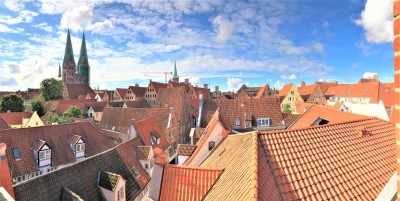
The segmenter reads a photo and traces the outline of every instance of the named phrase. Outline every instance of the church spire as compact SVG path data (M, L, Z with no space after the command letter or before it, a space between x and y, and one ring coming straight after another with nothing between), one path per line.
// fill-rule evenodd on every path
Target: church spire
M63 66L67 65L72 59L73 64L75 65L73 50L72 45L70 34L70 33L69 29L68 29L66 45L64 58L63 62Z
M78 70L79 74L85 78L84 84L90 85L90 67L88 61L87 49L86 48L85 34L83 33L81 46L79 59L78 62Z
M176 61L175 62L174 69L173 78L178 78L177 72Z

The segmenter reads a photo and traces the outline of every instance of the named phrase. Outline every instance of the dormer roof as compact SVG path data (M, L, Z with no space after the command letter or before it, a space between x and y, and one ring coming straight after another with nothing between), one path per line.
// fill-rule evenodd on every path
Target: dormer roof
M71 135L70 136L68 142L71 144L75 145L76 144L81 140L81 136L73 134Z

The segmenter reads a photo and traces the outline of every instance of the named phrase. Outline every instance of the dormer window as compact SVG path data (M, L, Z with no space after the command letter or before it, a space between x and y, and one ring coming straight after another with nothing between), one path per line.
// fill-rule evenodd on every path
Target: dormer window
M150 140L153 146L154 145L159 145L160 143L160 135L154 131L151 131L150 133L151 135Z
M270 119L268 118L258 118L257 121L257 126L260 127L266 127L270 126Z
M33 147L34 154L36 158L38 166L41 167L47 166L51 165L51 154L52 149L45 141L38 139L36 139L34 143L32 149Z
M240 123L240 119L236 119L235 121L235 125L238 126L242 125Z
M80 159L85 157L85 141L80 137L82 136L76 135L70 135L69 140L68 139L71 148L75 156L75 159Z
M43 151L39 151L39 160L44 160L51 159L51 150L45 150Z

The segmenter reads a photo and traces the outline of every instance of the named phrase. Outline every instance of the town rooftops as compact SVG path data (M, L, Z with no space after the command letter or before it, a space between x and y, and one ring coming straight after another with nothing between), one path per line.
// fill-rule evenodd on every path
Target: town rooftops
M137 100L135 101L125 101L125 104L127 108L150 108L150 106L146 100Z
M120 96L122 100L123 99L124 99L125 96L128 90L129 89L121 88L116 88L116 90Z
M193 167L188 167L176 165L166 165L164 166L160 197L160 201L190 200L197 201L195 200L201 201L207 193L212 187L221 175L223 171L222 169L205 168ZM227 186L228 190L230 187Z
M294 85L294 83L289 83L291 84L287 84L283 86L283 88L279 91L279 95L280 97L284 97L289 94L290 91Z
M88 157L104 151L113 147L113 143L106 138L100 131L89 123L82 122L80 123L76 123L59 125L14 129L0 130L0 142L7 144L6 154L12 175L14 177L38 171L35 157L33 155L32 146L36 144L39 146L40 144L47 143L52 149L51 161L53 166L58 166L76 162L75 156L68 142L72 134L73 135L78 135L86 141L85 150L85 155ZM14 155L14 150L18 150L19 154L18 157ZM36 141L41 143L35 143Z
M347 200L355 199L366 200L374 200L396 170L396 146L395 127L386 121L375 118L366 118L360 120L293 130L284 130L264 132L254 132L234 135L230 135L218 145L214 149L210 154L199 166L205 168L219 168L224 170L217 181L205 196L203 200L249 200L253 199L268 200Z
M197 145L182 144L178 144L178 148L177 149L178 155L185 156L191 156L197 147Z
M147 87L133 86L129 86L129 89L138 97L144 97L144 95L147 89Z
M87 95L89 93L94 93L93 89L88 85L84 84L66 84L66 89L68 93L69 99L78 99L79 95Z
M8 125L22 125L23 119L27 118L31 118L31 117L33 113L27 112L12 112L8 113L0 113L0 118L4 120Z
M154 88L157 94L161 88L167 88L168 86L168 84L162 83L151 81L150 82Z
M144 144L148 146L152 146L153 148L158 147L164 151L169 147L169 144L167 140L164 136L164 133L161 129L157 123L156 118L157 117L151 117L149 118L135 122L134 125L136 130Z
M135 154L139 160L145 160L149 159L150 154L152 150L152 147L150 146L135 146L134 149L135 150Z

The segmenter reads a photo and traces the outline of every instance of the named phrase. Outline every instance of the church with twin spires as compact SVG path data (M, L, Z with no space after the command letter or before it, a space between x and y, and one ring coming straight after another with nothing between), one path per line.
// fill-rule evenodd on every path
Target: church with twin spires
M72 45L70 32L68 28L66 45L62 68L59 64L59 72L58 77L61 78L64 89L63 94L64 99L77 99L79 95L85 95L88 93L92 93L93 91L90 86L90 69L87 52L85 38L85 34L83 33L80 52L78 64L75 63L74 55Z

